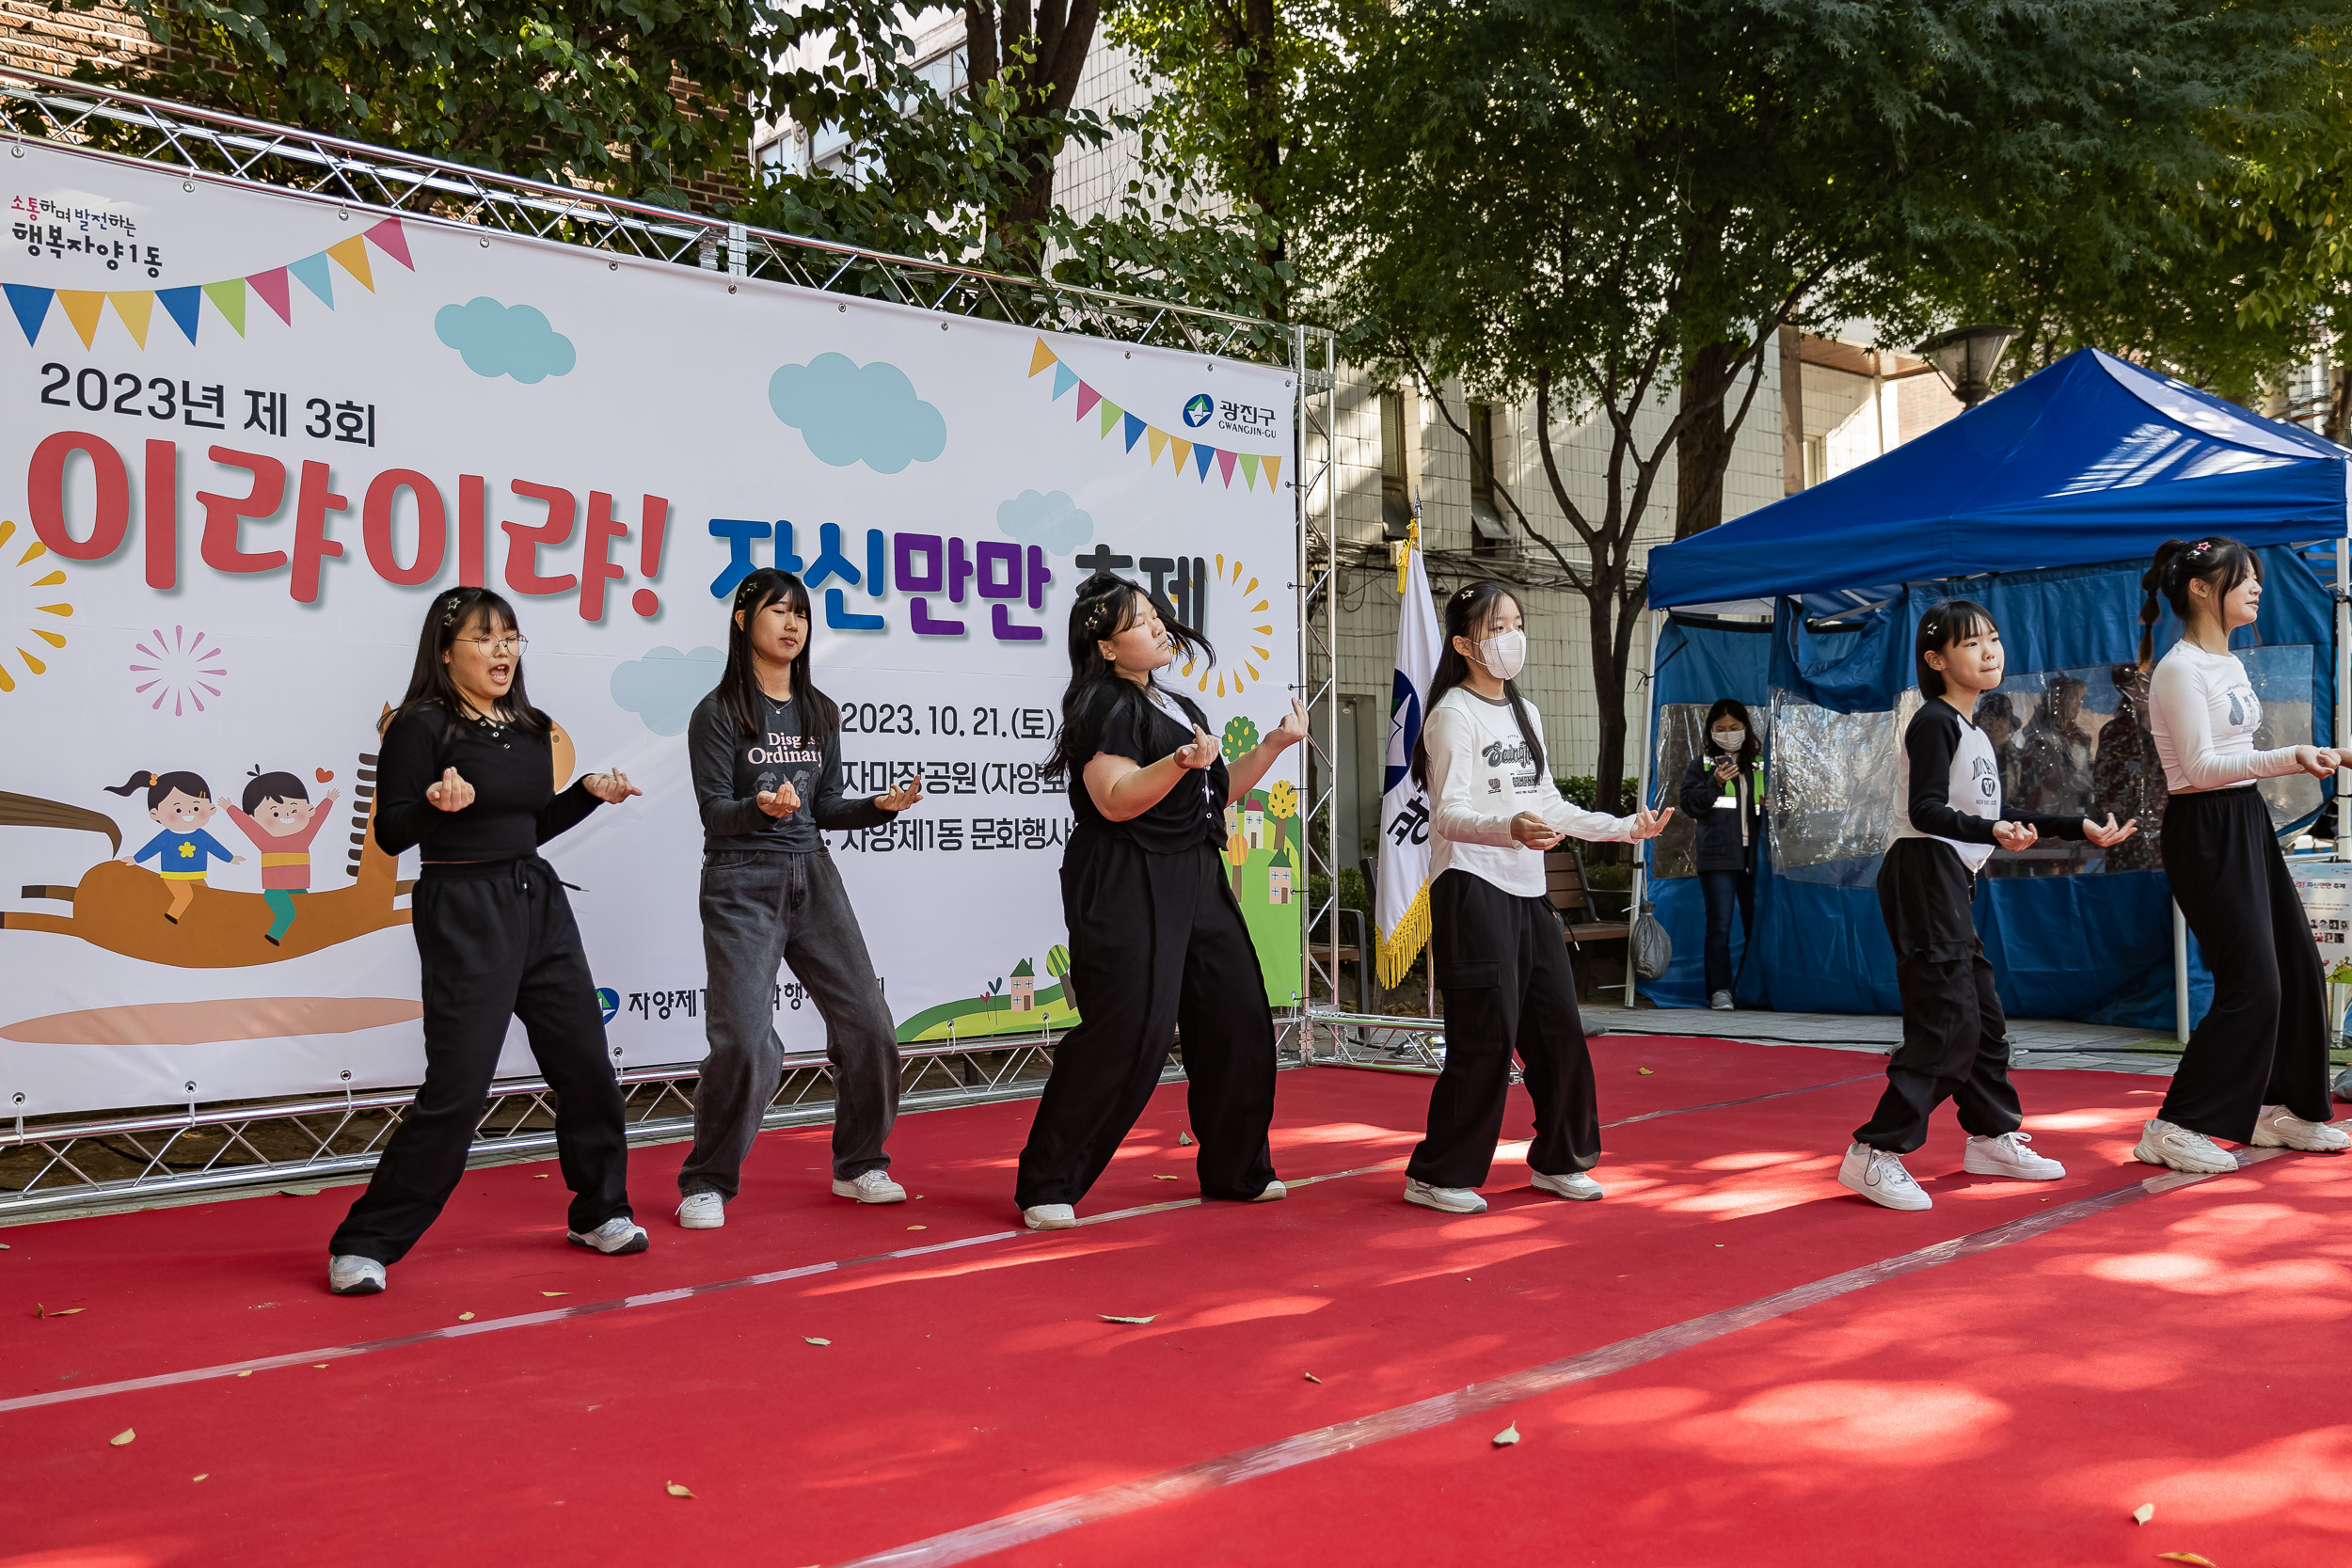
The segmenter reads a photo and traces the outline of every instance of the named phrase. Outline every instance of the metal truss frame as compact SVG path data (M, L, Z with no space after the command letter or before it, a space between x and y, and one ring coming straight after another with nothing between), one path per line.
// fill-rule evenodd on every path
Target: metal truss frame
M1329 664L1335 343L1331 333L1111 292L930 261L770 230L8 67L0 67L0 145L19 158L29 144L181 174L190 190L198 181L302 198L343 209L524 238L960 316L1254 363L1291 372L1299 422L1295 475L1300 687L1336 740L1336 679ZM0 1125L0 1223L156 1197L353 1176L372 1168L414 1090L397 1089L88 1117L19 1118ZM1038 1095L1050 1064L1053 1039L1045 1036L902 1046L902 1109L929 1109ZM552 1107L544 1081L496 1084L469 1157L474 1164L539 1157L554 1148ZM691 1135L692 1070L666 1066L622 1072L631 1142L647 1144ZM819 1056L789 1056L765 1127L819 1124L831 1119L831 1069ZM1276 1011L1283 1066L1312 1057L1307 1002L1338 970L1306 959L1297 1006ZM1319 594L1326 622L1314 643L1327 656L1320 685L1311 672L1305 615ZM1330 800L1333 747L1316 746L1326 786L1306 816Z

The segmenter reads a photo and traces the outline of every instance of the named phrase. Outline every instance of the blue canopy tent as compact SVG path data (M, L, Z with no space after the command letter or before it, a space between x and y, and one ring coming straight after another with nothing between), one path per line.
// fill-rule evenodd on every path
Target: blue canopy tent
M1663 706L1727 696L1808 714L1887 714L1913 681L1910 651L1918 618L1937 600L1959 594L1987 603L2000 624L2011 671L2106 670L2137 657L2139 570L2164 538L2226 534L2265 549L2263 620L2239 637L2273 655L2273 678L2311 709L2312 739L2323 745L2343 733L2346 609L2298 546L2333 545L2328 575L2344 585L2352 453L2300 428L2273 421L2094 350L2078 353L1861 468L1650 554L1649 604L1655 612L1649 721L1640 762L1644 799L1672 800L1676 780L1652 781ZM2157 870L1986 879L1978 916L2008 1005L2020 1014L2164 1026L2180 1009L2168 892ZM1740 1000L1790 1010L1895 1011L1892 964L1869 882L1876 847L1864 858L1760 875L1754 950L1740 964ZM1649 890L1675 940L1675 966L1645 992L1664 1006L1701 1006L1699 889L1689 877L1654 880ZM1769 611L1772 622L1722 620L1707 611ZM2159 650L2178 631L2160 626Z

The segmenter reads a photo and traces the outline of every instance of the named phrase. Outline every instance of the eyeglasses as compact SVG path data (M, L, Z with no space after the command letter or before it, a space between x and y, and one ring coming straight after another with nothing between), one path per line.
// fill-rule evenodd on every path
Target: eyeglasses
M461 639L482 649L493 657L510 655L520 657L528 647L528 639L517 632L497 639L479 637Z

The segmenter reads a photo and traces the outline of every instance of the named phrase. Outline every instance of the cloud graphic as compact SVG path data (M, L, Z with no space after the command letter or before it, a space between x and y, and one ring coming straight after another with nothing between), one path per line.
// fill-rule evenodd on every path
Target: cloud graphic
M564 376L575 367L577 356L571 340L555 331L541 310L527 305L504 306L492 297L479 296L464 305L445 305L435 316L436 334L444 344L458 351L470 370L484 377L510 376L520 384L534 385L550 375Z
M662 645L649 650L643 657L617 666L611 679L611 694L619 707L638 715L654 734L671 737L685 732L694 705L717 685L725 662L723 650L707 646L685 652Z
M1089 514L1078 509L1070 495L1059 491L1044 494L1028 489L998 505L996 515L1000 530L1008 536L1022 543L1034 544L1054 554L1069 554L1092 537L1093 526Z
M880 360L861 368L844 355L827 352L804 365L786 365L774 372L768 391L771 408L782 422L801 430L812 454L832 467L849 467L862 462L879 473L896 474L914 462L934 461L944 451L946 433L944 418L935 406L918 398L910 378L896 366Z

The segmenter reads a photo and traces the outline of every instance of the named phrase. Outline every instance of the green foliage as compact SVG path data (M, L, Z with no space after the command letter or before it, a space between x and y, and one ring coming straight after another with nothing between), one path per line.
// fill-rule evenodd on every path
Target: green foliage
M783 9L761 0L571 0L560 7L512 0L119 0L171 54L118 67L84 62L77 77L436 157L677 205L689 205L682 182L739 165L770 78L761 52ZM103 0L55 0L78 11L94 10ZM828 16L854 8L816 6Z
M1587 774L1555 779L1555 784L1566 800L1582 809L1589 811L1598 811L1598 785L1596 776Z
M1735 435L1752 404L1778 328L1865 318L1908 326L1968 278L2029 253L2065 215L2072 256L2134 259L2143 268L2183 231L2167 197L2222 167L2211 131L2226 116L2251 116L2302 67L2296 41L2318 12L2286 0L2211 10L2153 0L1925 0L1874 7L1838 0L1303 0L1346 51L1302 90L1303 135L1286 166L1296 245L1347 325L1351 352L1408 372L1432 395L1450 378L1493 400L1533 395L1542 479L1568 527L1558 539L1534 526L1500 483L1497 503L1585 596L1601 721L1598 800L1615 805L1625 771L1625 678L1644 588L1643 529L1683 432L1720 415ZM1598 496L1570 483L1554 431L1595 422L1604 437ZM1670 418L1652 411L1677 387L1683 394Z
M1360 872L1353 868L1343 868L1340 873L1340 909L1358 910L1369 917L1373 911L1372 890ZM1320 910L1329 895L1329 878L1318 871L1308 877L1308 899L1310 911Z

